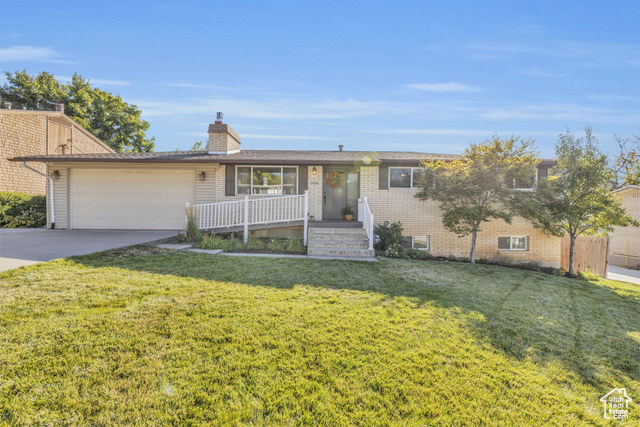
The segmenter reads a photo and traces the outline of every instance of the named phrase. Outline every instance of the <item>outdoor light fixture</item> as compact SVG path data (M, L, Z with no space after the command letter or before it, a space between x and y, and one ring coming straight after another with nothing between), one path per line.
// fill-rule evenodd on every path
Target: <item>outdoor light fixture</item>
M314 166L312 169L312 175L315 176L316 176L318 172L316 167Z
M206 177L206 175L205 171L202 171L199 175L200 181L204 181Z
M58 180L60 176L60 174L58 170L54 170L52 174L52 178L55 180Z

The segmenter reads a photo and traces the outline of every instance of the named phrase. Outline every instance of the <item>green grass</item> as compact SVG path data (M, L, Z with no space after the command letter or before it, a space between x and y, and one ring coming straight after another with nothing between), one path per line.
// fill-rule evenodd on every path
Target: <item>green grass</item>
M304 259L224 257L139 246L27 267L0 274L0 425L289 425L544 426L611 425L602 418L599 398L614 387L625 387L632 398L631 417L624 425L638 425L640 408L640 287L609 281L594 283L493 266L395 260L372 263Z

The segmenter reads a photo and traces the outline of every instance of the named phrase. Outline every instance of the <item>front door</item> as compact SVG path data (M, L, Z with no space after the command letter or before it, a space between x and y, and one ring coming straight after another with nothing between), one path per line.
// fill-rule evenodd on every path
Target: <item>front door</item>
M345 169L331 168L325 168L324 170L323 219L328 220L339 220L344 219L342 212L347 203L347 172Z
M359 195L359 170L356 168L334 167L325 167L323 179L323 220L344 220L343 210L347 204L353 208L354 214L354 219L357 219L357 202Z

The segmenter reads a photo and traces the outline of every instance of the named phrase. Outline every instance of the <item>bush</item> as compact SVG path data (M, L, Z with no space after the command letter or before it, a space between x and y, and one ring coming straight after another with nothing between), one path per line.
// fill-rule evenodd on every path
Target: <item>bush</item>
M374 228L374 234L379 235L380 241L377 246L378 250L383 253L389 248L394 245L398 245L404 247L402 234L403 228L401 222L390 223L386 220L384 223L376 225Z
M215 234L207 235L206 233L202 238L198 245L202 249L213 250L222 249L224 250L226 245L226 241L219 236Z
M422 260L432 259L434 257L429 252L421 250L415 249L410 249L406 250L406 255L407 255L409 259Z
M244 248L244 244L243 241L234 236L233 235L230 239L225 242L227 246L223 249L226 251L230 251L242 249Z
M518 267L526 270L538 271L541 271L542 267L542 263L537 261L530 261L526 262L520 263L519 262Z
M38 195L34 196L22 193L0 192L0 227L5 228L40 228L46 226L46 197Z
M407 251L405 247L401 244L395 243L386 248L382 254L386 257L391 258L407 258Z
M284 250L291 252L295 252L306 253L306 248L304 245L304 241L301 239L293 237L290 237L285 240L286 245L286 249Z
M202 238L202 234L199 228L197 216L193 207L188 207L190 208L185 209L186 221L184 232L184 237L186 241L193 242L199 242Z
M267 246L265 241L264 240L254 236L249 236L249 237L246 244L245 243L245 248L248 249L262 250L263 249Z

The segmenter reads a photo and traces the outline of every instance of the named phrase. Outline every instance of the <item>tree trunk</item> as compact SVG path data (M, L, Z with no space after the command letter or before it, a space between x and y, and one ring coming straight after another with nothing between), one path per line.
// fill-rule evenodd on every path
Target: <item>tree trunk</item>
M570 247L569 268L569 273L572 277L575 273L574 272L574 254L575 244L577 236L571 235L570 236Z
M475 264L475 254L476 244L477 234L477 230L474 230L472 233L472 242L470 256L470 262L473 264Z

